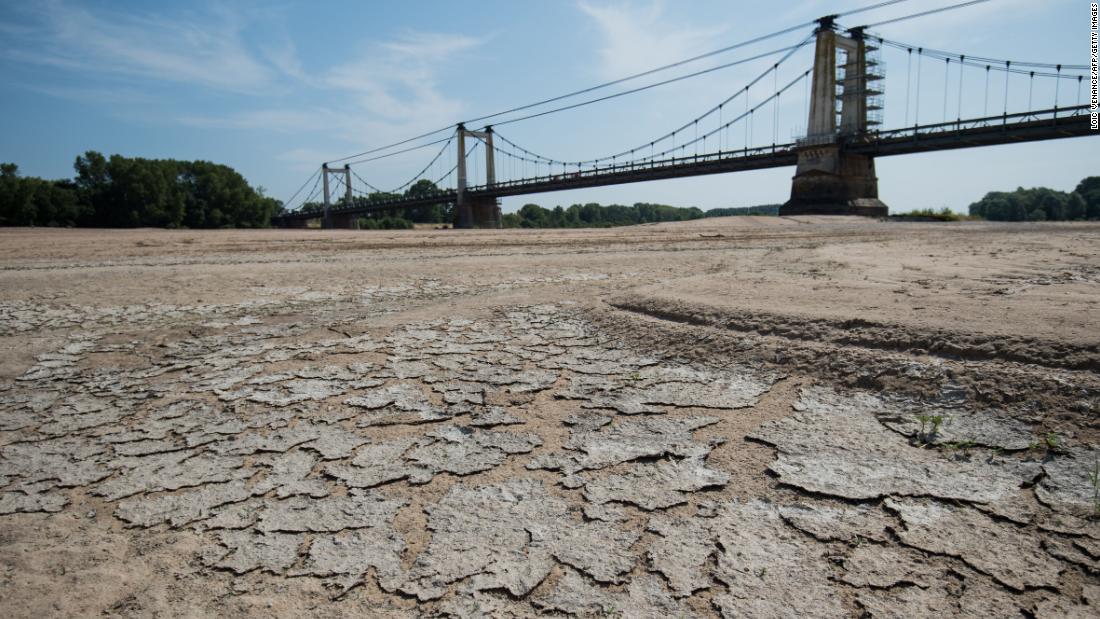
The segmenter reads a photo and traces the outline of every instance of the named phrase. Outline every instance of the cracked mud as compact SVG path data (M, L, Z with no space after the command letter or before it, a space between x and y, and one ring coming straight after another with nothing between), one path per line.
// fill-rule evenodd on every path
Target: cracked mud
M238 302L93 305L24 300L0 302L4 338L40 337L17 371L0 376L0 592L10 616L106 614L201 614L303 616L362 613L390 616L553 616L694 617L1095 616L1100 599L1100 526L1096 477L1100 451L1088 420L1054 430L1026 403L985 401L957 383L962 374L1003 371L968 361L907 360L911 382L890 390L859 387L756 353L760 336L737 334L721 356L706 348L722 336L663 326L645 336L648 320L594 303L576 303L556 293L564 286L612 287L630 271L565 270L539 276L356 287L255 286ZM106 592L45 609L29 593L85 573ZM77 548L43 566L25 558L30 548L55 548L67 539ZM1086 373L1058 375L1087 393L1097 385ZM929 393L926 379L952 363L950 376ZM460 303L489 294L506 296L500 303ZM607 325L611 319L632 321L634 334Z

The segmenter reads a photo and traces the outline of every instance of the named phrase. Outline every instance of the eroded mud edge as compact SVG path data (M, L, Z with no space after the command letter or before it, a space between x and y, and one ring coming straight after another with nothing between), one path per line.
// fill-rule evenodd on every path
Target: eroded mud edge
M834 320L746 310L731 311L698 303L636 295L627 295L610 299L608 304L620 309L680 323L714 327L745 333L776 336L790 339L932 356L955 360L1002 360L1072 370L1100 370L1100 344L1078 344L1019 336L1005 337L952 331L947 329L920 329L857 318L842 320Z
M746 326L767 318L759 313L735 316L692 304L633 296L612 298L608 303L589 306L585 314L606 334L643 348L660 357L697 361L723 361L759 364L779 370L798 372L843 387L894 393L935 403L953 402L996 407L1033 423L1039 431L1070 432L1089 442L1100 437L1095 411L1100 407L1100 377L1094 371L1059 368L1037 363L1009 361L1000 358L970 359L930 355L924 350L899 351L889 346L865 346L843 339L839 322L821 330L832 329L836 338L824 333L819 340L813 335L822 321L817 321L800 330L795 317L777 317L777 323L783 327L764 334ZM1031 349L1018 342L1018 355L1026 357Z

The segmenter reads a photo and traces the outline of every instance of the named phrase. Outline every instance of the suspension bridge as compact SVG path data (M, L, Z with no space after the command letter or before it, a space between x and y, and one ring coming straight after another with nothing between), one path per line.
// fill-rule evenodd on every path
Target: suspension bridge
M323 228L356 228L359 217L441 204L453 206L455 228L500 228L502 197L630 183L794 166L790 198L781 208L780 215L823 214L887 215L888 208L879 198L874 161L879 157L1095 135L1095 101L1082 103L1082 88L1090 67L1082 65L1013 61L939 50L894 40L877 33L873 28L987 1L974 0L863 26L846 28L837 21L848 15L906 1L893 0L817 20L605 84L490 115L322 165L287 203L288 210L272 222L280 227L306 227L319 219ZM766 68L732 94L668 132L608 154L580 161L549 157L506 138L500 127L622 97L738 65L766 61ZM794 44L627 90L549 109L544 106L652 74L804 29L810 32ZM420 172L403 184L387 192L366 181L357 169L384 158L441 145L437 153ZM897 127L885 127L886 54L893 54L892 67L904 63L905 71L892 74L892 82L904 76L904 117ZM805 119L804 131L788 140L780 141L781 100ZM943 103L922 95L929 79L943 79ZM803 69L790 66L800 50L813 49L812 65ZM484 157L484 176L471 180L471 168L480 175L480 157ZM473 122L499 119L476 130L468 128ZM771 123L761 140L761 119Z

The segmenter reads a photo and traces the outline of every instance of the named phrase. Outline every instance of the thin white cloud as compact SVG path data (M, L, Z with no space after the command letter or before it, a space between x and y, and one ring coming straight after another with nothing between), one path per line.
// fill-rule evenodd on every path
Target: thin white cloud
M177 119L181 124L201 128L273 131L284 133L294 133L320 130L333 126L342 116L333 110L324 108L305 110L283 108L285 109L264 109L250 110L233 115L219 116L185 115Z
M256 58L243 42L240 27L221 12L208 19L101 11L93 12L85 8L54 1L29 9L36 20L34 32L23 37L36 39L35 53L21 53L13 46L6 55L11 59L79 69L91 75L112 75L144 78L192 84L223 90L245 92L269 86L277 75L271 66Z
M641 9L626 5L598 5L583 1L578 4L579 9L592 20L599 31L603 43L598 52L601 60L600 71L603 77L612 79L645 70L706 51L713 48L715 40L726 31L726 27L674 26L664 9L664 2L656 1Z
M384 142L456 121L465 107L460 100L445 93L440 84L442 73L487 40L463 34L408 31L391 40L366 45L335 65L305 67L292 38L279 26L248 20L244 13L216 5L185 11L126 11L76 5L64 0L48 0L44 3L20 8L13 23L1 31L12 35L0 45L0 56L18 64L51 67L80 78L57 86L37 85L36 91L69 100L87 92L89 102L110 105L127 102L109 96L113 88L154 98L161 84L183 84L195 87L192 93L223 92L253 96L254 104L242 110L214 110L207 108L173 117L175 122L190 127L296 134L355 144ZM324 98L322 106L313 101Z
M397 40L382 43L380 47L393 53L398 58L408 61L419 63L432 63L447 60L455 54L467 51L484 44L484 39L463 35L443 33L407 32Z
M318 84L333 91L346 104L342 107L343 117L334 126L334 137L359 146L376 146L457 122L466 110L466 104L459 98L447 92L441 83L444 71L452 70L474 50L483 45L487 39L446 33L406 32L394 40L371 45L357 58L323 72ZM329 158L347 153L329 153Z
M304 83L312 83L311 79L305 70L298 55L297 48L289 38L284 37L276 41L263 42L259 45L260 50L267 61L285 75Z
M931 47L945 47L951 50L978 52L966 48L992 40L1002 42L997 30L1002 24L1017 23L1030 17L1050 10L1052 4L1066 4L1069 0L1046 0L1042 3L1031 0L995 0L882 26L875 30L889 38L900 39L906 42ZM856 16L845 20L848 27L869 23L876 23L936 8L950 4L946 2L930 6L917 2L906 2Z
M461 100L446 93L440 83L443 72L455 67L470 52L483 45L487 39L455 34L408 31L393 40L373 44L365 48L353 59L326 69L315 69L311 77L304 76L295 50L290 43L263 49L264 55L286 75L297 78L313 92L324 97L328 103L323 107L264 107L220 115L187 115L177 120L188 126L309 135L309 141L344 144L335 148L351 151L397 140L457 121L467 107ZM312 167L321 162L347 153L295 148L282 157L300 168Z
M74 101L85 105L94 104L114 106L121 105L145 105L154 103L157 99L138 89L129 87L108 87L69 85L58 85L25 83L20 85L25 89L47 95L56 98Z
M320 149L312 148L294 148L278 155L277 159L288 164L291 169L298 172L312 172L319 168L321 162L330 157L331 153L326 152Z
M384 120L397 123L415 121L431 124L456 120L462 108L461 102L443 95L438 86L440 66L456 60L458 56L483 44L485 40L463 35L409 32L396 40L379 44L358 59L333 68L325 74L323 81L328 87L354 95L359 106L371 120Z

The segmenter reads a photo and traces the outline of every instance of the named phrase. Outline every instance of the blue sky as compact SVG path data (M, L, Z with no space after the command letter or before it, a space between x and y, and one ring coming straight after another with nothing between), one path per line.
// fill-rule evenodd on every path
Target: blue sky
M87 150L155 158L204 159L229 164L274 196L285 200L322 162L482 115L627 75L839 11L871 4L873 0L760 2L722 0L611 2L598 1L358 2L80 2L49 0L5 7L0 18L0 137L0 161L16 161L24 174L56 178L71 176L74 156ZM879 159L880 195L894 210L948 206L961 210L989 190L1041 185L1067 190L1095 170L1100 141L1089 138ZM559 159L585 159L641 144L691 119L734 92L774 62L775 56L646 92L499 128L501 134L533 151ZM995 58L1085 64L1088 58L1088 2L1081 0L994 0L985 4L878 28L885 37L943 50ZM658 202L707 208L781 202L787 198L792 168L511 198L504 201L507 212L530 200L548 206L578 202ZM802 85L780 98L779 126L773 125L771 105L762 108L752 128L754 144L789 141L805 123ZM912 78L904 53L887 51L886 125L898 126L915 113ZM355 167L363 179L383 188L398 186L420 171L437 149L430 148ZM936 122L944 117L944 66L929 62L922 69L921 121ZM807 29L668 72L669 77L798 43L811 32ZM843 20L848 27L953 3L949 0L912 0ZM963 82L965 118L983 112L984 77L970 70ZM781 83L809 68L812 51L807 46L780 68ZM1011 109L1025 109L1028 95L1027 75L1009 80ZM1033 106L1053 102L1053 80L1035 79ZM993 79L990 111L998 113L1003 104L1004 80L998 73ZM958 74L951 71L947 81L949 118L957 113ZM1076 84L1064 83L1059 95L1062 105L1076 102ZM722 138L734 148L744 143L743 128L735 127ZM755 102L771 93L773 80L768 77L752 95ZM502 175L520 170L498 161ZM448 152L436 169L455 161Z

